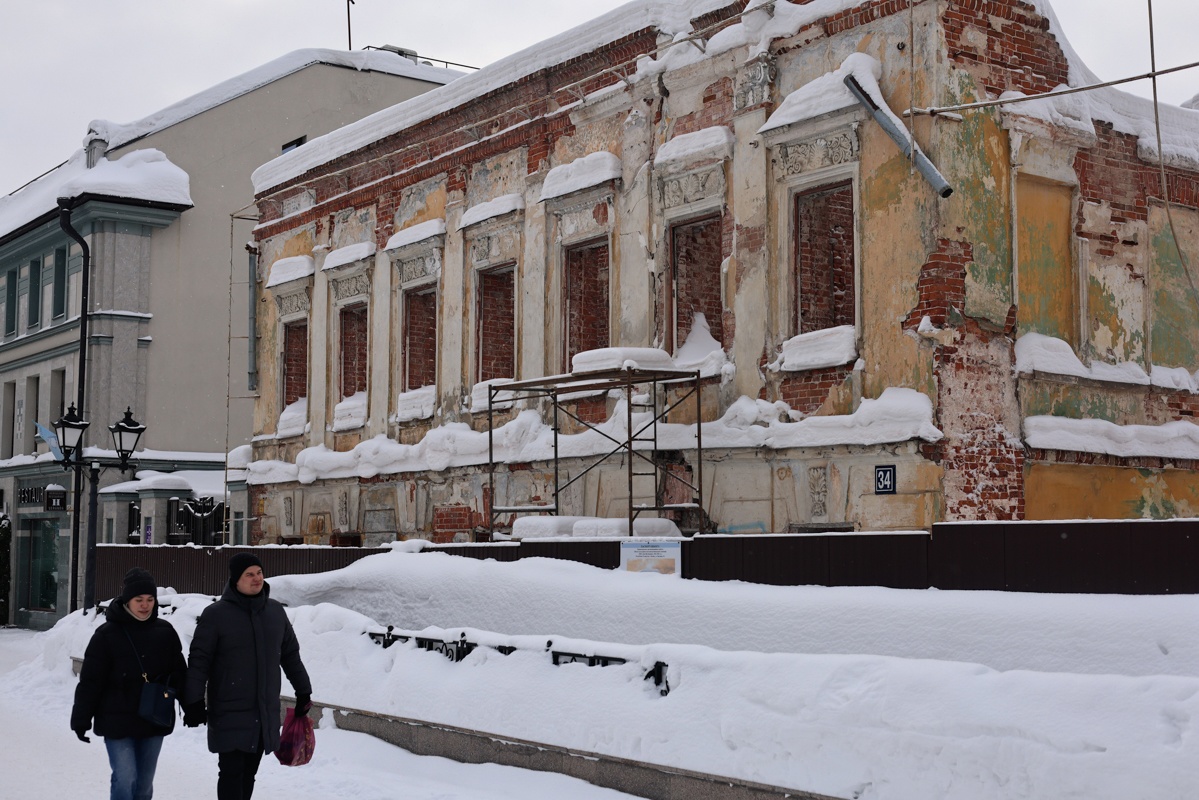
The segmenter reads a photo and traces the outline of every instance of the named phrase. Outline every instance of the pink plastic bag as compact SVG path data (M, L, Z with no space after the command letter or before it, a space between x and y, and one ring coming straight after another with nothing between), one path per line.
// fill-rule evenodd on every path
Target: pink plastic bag
M307 716L296 716L293 708L288 708L282 728L279 748L274 752L280 763L286 766L300 766L309 763L315 750L315 738L313 721Z

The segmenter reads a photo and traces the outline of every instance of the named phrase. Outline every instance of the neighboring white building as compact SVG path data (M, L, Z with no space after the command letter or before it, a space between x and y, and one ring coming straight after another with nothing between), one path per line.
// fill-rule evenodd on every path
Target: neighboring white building
M39 178L0 199L0 474L0 500L12 526L10 586L0 596L12 606L0 619L34 627L49 625L72 605L70 491L63 510L45 502L47 484L73 485L35 434L35 422L48 427L82 396L81 415L91 423L85 445L111 448L106 430L128 407L147 428L137 460L140 467L157 471L226 470L226 453L249 442L256 390L255 341L249 335L257 306L254 255L246 250L255 224L251 173L257 166L334 129L453 80L461 74L400 55L394 48L357 52L298 50L127 125L94 120L78 152ZM131 529L163 542L168 531L165 503L142 503L136 484L123 483L119 493L105 492L98 525L100 541L125 541ZM70 210L69 223L88 244L91 264L85 392L79 392L83 250L59 223L59 205ZM205 486L171 486L172 497L212 492ZM119 479L114 472L101 480L106 485Z

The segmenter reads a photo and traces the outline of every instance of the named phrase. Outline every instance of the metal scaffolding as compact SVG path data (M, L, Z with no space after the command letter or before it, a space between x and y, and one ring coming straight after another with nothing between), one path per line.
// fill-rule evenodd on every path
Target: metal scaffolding
M495 533L497 519L503 515L529 513L559 515L562 492L610 458L620 455L625 457L628 486L628 535L633 535L635 519L643 512L697 512L700 520L707 520L703 500L702 385L699 371L664 369L617 368L567 374L488 386L488 460L490 497L489 536ZM507 404L509 399L497 400L501 394L510 394L511 400L547 398L552 402L554 491L552 502L538 505L506 505L497 502L494 436L496 403ZM670 467L678 461L665 459L658 440L658 424L667 420L668 414L694 399L695 427L694 482ZM563 416L608 439L612 446L563 484L560 463L559 437ZM625 398L626 436L623 440L616 438L571 410L567 405L583 396L594 395L608 396L611 391L620 391ZM635 503L634 478L653 476L655 489L653 504ZM664 500L671 481L677 482L690 492L693 502L669 503ZM634 420L634 409L650 412L649 420ZM672 399L668 395L669 389L678 389L681 395Z

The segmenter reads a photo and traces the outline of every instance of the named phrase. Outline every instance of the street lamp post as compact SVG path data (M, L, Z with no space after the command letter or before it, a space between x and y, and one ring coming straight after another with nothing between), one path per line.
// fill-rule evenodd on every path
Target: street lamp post
M122 419L108 427L118 456L118 460L93 458L84 463L82 444L83 435L90 424L79 415L72 403L66 415L53 424L63 456L62 462L64 469L73 469L76 473L76 490L81 486L81 474L86 468L90 483L83 608L85 613L95 605L95 563L97 539L98 492L101 467L116 466L122 473L134 467L129 460L146 428L133 419L131 408L127 408ZM78 501L75 503L76 512L72 521L74 552L73 571L77 564L79 531Z

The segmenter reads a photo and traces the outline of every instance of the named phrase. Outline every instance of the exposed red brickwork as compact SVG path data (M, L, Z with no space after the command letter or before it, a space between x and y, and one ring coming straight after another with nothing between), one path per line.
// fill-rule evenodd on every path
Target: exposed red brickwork
M973 259L972 246L969 242L954 241L939 239L937 248L922 267L918 281L918 302L903 323L904 329L913 329L919 325L923 317L928 316L932 324L942 328L949 323L951 309L955 309L960 313L964 307L966 267Z
M734 0L724 7L701 15L691 20L692 31L703 32L711 27L723 23L732 24L739 21L739 16L744 10L748 4L748 0ZM710 36L712 32L707 32L705 36Z
M1186 419L1194 421L1199 417L1199 396L1184 390L1173 391L1151 386L1144 406L1148 424L1160 424L1171 421Z
M260 196L259 208L264 225L256 232L265 239L283 230L313 222L333 209L371 203L381 197L390 197L393 204L399 189L445 172L451 190L461 189L470 166L497 154L527 147L529 172L535 172L550 155L557 139L574 131L568 115L545 116L558 107L575 103L579 96L618 82L621 77L610 68L614 65L629 64L623 71L632 72L636 58L657 49L657 31L651 27L631 34L605 46L540 71L339 158L282 185L268 198ZM282 198L299 193L301 185L316 192L316 205L276 226L269 224L282 216ZM382 246L391 232L389 223L379 226L377 243ZM393 220L395 208L379 207L380 220ZM578 88L565 88L581 80Z
M411 390L436 384L437 338L437 297L435 289L430 288L423 291L408 291L403 294L404 314L404 346L402 355L404 360L404 390Z
M483 272L478 274L477 331L478 373L480 381L498 378L515 378L515 335L514 270L511 266L502 269Z
M609 282L609 247L606 241L572 248L565 252L566 356L565 371L569 371L572 357L580 352L608 347L610 343Z
M1049 32L1049 21L1038 14L1031 4L1019 0L956 0L944 4L945 11L942 19L950 58L968 68L981 80L986 90L996 95L1008 90L1018 90L1029 94L1048 91L1068 81L1068 64L1059 44ZM826 28L833 34L834 25Z
M819 410L827 399L831 390L841 385L853 373L853 364L825 368L783 373L778 386L778 398L788 404L791 408L804 414L811 414Z
M363 304L342 307L339 315L340 323L340 361L342 398L348 397L367 388L368 340L368 319L367 306Z
M854 230L853 183L845 182L834 186L824 187L800 194L795 199L793 232L795 237L798 331L803 333L855 323Z
M308 325L306 320L289 323L284 326L283 369L283 406L288 405L307 395L308 363Z
M1085 202L1101 203L1105 201L1110 204L1112 223L1147 220L1151 197L1161 200L1162 192L1159 167L1143 161L1138 156L1136 136L1117 132L1110 123L1097 122L1095 126L1098 141L1095 147L1079 150L1073 165L1080 181L1079 196ZM1199 206L1199 175L1167 167L1167 184L1171 202L1190 207ZM1114 256L1119 240L1114 231L1104 234L1084 230L1081 204L1075 232L1096 242L1095 254L1103 256Z
M445 543L454 542L456 534L470 534L478 521L479 516L468 505L440 505L434 507L431 533L433 543Z
M723 342L724 309L721 296L721 265L726 252L724 248L724 224L720 216L675 225L671 231L671 253L674 289L675 328L676 332L675 347L681 346L691 329L693 317L696 312L704 313L714 339Z
M933 356L937 379L936 422L946 437L934 444L921 444L922 455L944 467L944 520L964 520L1015 520L1024 518L1024 485L1026 452L1019 437L1020 419L1012 369L1011 338L1008 334L985 331L976 325L964 325L956 345L938 345Z
M705 88L701 109L691 114L678 118L674 124L672 136L676 137L683 134L695 132L706 128L729 124L732 118L734 86L731 78L723 78Z
M592 424L598 424L603 422L608 418L607 409L607 399L603 396L584 398L574 402L574 412L579 419Z

